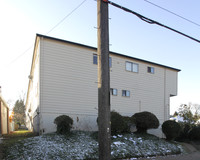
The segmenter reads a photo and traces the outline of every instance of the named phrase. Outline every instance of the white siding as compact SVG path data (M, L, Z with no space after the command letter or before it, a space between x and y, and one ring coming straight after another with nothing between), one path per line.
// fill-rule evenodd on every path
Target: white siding
M3 134L8 134L9 132L9 116L8 118L9 114L9 110L7 106L6 107L5 102L0 96L0 104L1 102L0 107L1 105L0 110L1 108L0 113L1 115L0 116L1 120L0 118L0 128L1 126L0 130L0 132L1 130L0 135Z
M41 51L41 76L40 74L41 81L40 85L41 91L41 112L50 113L66 113L75 114L80 113L86 115L96 115L97 113L96 106L97 108L97 79L96 66L93 66L92 62L92 58L93 51L88 50L81 48L75 47L61 43L56 43L52 41L43 41Z
M37 114L39 107L39 94L40 90L39 85L39 72L40 48L40 44L37 40L36 47L37 45L35 52L33 56L33 62L30 75L29 78L29 86L26 103L26 112L25 110L26 116L26 126L29 130L33 130L36 132L38 132L38 118L39 118Z
M144 111L148 111L152 112L158 116L158 118L162 118L164 116L160 114L163 113L164 103L163 105L164 97L164 77L163 75L164 69L154 66L152 67L155 67L155 74L153 74L147 73L147 64L129 59L116 56L112 55L113 57L113 66L110 73L111 77L111 88L117 88L118 90L118 96L111 96L112 108L113 109L122 113L125 115L129 115L130 116L137 112ZM125 62L128 61L139 64L139 71L138 73L130 72L125 70ZM122 97L122 90L126 89L124 90L130 90L131 96L129 97Z
M35 70L34 75L39 75L30 86L31 86L29 99L32 99L31 90L36 87L35 84L39 84L39 97L35 96L38 101L35 106L39 107L40 115L39 119L40 123L40 131L47 133L56 130L54 120L58 115L65 114L71 116L74 121L74 129L95 130L97 129L96 121L98 109L97 69L97 65L93 64L93 54L96 54L96 49L91 48L43 37L39 37L38 47L35 49L40 52L39 57L39 64L34 66ZM154 113L158 118L161 125L169 116L169 108L170 96L177 94L177 71L163 66L115 54L109 54L112 59L112 66L110 69L110 87L118 90L118 96L111 96L111 109L116 111L123 115L130 116L137 112L146 111ZM126 71L126 61L139 64L139 71L138 73ZM122 90L130 90L130 97L122 97ZM147 72L147 67L154 67L154 74ZM161 132L157 130L157 135L161 135ZM28 103L33 103L33 100Z
M85 116L91 117L92 115L93 122L88 118L84 123L80 129L85 129L90 128L90 130L97 129L96 121L97 113L97 65L93 65L93 55L94 51L86 49L80 47L76 47L63 43L58 43L54 41L48 40L43 40L41 43L41 59L40 72L41 70L40 79L40 93L41 111L42 115L41 120L41 128L45 128L45 131L47 131L55 124L50 123L46 118L50 113L51 123L56 118L55 115L67 114L74 118L74 123L77 119L84 119ZM73 127L81 126L82 121L81 120Z

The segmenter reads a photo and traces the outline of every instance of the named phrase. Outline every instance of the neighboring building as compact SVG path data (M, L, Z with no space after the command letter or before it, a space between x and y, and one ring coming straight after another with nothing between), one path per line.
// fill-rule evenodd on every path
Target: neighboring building
M97 125L96 121L98 113L97 62L97 49L92 47L55 38L37 34L36 37L31 69L29 77L29 83L26 104L26 126L30 129L32 129L37 132L44 133L52 132L56 130L54 120L57 116L65 114L73 118L74 122L73 129L88 130L97 130ZM170 97L177 95L177 81L179 69L173 68L155 63L116 53L110 51L110 76L111 98L111 109L116 111L123 115L130 116L137 112L146 111L152 112L158 117L160 124L169 119ZM158 130L153 132L161 136L160 130Z
M4 134L8 134L9 132L9 127L10 129L9 124L9 108L5 101L4 100L1 95L1 86L0 89L0 136Z

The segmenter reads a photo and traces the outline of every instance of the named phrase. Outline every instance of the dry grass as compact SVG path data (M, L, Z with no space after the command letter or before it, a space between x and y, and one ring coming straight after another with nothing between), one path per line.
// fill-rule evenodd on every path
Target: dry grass
M37 136L34 133L27 130L17 130L19 131L15 131L9 134L3 135L2 143L0 143L0 149L2 152L0 154L4 154L2 155L0 155L0 157L4 157L3 158L7 155L10 148L12 146L18 142L18 141L23 140L27 138Z

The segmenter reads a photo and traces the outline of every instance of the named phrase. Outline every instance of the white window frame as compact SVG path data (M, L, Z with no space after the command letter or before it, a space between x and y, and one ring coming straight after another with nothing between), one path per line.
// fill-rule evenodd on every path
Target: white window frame
M125 97L130 97L130 91L128 90L122 90L122 96Z
M126 61L125 65L126 69L126 71L135 72L133 73L138 73L139 71L139 64L127 61Z
M114 88L112 88L110 89L111 95L116 96L117 96L118 92L118 90Z
M153 67L149 67L148 65L147 70L147 72L153 74L155 73L155 68Z

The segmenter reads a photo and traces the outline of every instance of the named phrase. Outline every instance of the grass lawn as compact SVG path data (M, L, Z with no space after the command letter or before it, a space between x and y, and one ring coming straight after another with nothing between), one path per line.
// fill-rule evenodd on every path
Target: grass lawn
M98 159L98 145L96 133L94 132L73 131L70 135L59 135L55 133L42 135L43 136L28 137L34 135L30 133L24 133L27 137L22 137L20 132L17 132L10 136L16 136L16 138L11 138L7 140L4 140L3 145L6 151L5 159L11 160L16 159L28 159L32 160L53 159L59 160L83 159ZM160 155L179 154L183 152L182 146L174 142L168 142L155 136L147 134L143 135L133 134L121 134L110 137L112 138L111 148L112 150L111 155L113 159L135 158L142 157L150 157Z
M35 134L27 130L17 130L19 131L15 131L12 133L7 135L3 135L3 139L1 141L0 146L0 150L1 150L0 154L4 154L0 156L0 157L4 156L3 157L9 154L9 152L10 148L16 144L20 141L28 138L36 136L35 135Z

